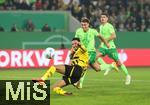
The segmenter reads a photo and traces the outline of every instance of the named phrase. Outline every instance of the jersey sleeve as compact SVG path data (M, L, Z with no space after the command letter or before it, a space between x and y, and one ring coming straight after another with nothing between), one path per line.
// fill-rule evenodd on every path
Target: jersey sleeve
M110 33L114 33L115 31L114 27L111 25L109 27L109 31Z
M93 32L95 36L98 36L99 34L97 30L95 29L93 29Z

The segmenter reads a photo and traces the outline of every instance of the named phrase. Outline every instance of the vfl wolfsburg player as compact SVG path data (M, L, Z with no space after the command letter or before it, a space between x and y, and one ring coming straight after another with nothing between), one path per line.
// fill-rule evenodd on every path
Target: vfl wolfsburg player
M89 19L88 19L85 17L81 19L81 28L77 29L76 32L75 37L79 38L81 40L81 44L82 44L87 48L89 56L89 64L94 70L99 71L101 70L99 69L107 71L112 69L113 68L117 69L117 66L116 68L115 63L109 64L105 64L107 63L99 65L97 61L96 60L96 56L95 41L95 37L97 37L104 42L107 47L109 47L108 43L103 39L103 38L96 30L89 27L89 23L90 23ZM78 88L82 88L82 86L85 74L80 80L80 84L78 84ZM107 67L111 66L111 69ZM100 68L98 67L101 66ZM102 69L105 68L107 69Z
M110 48L109 48L103 43L101 43L99 50L100 54L99 52L98 56L103 56L107 55L117 63L117 64L125 74L126 75L126 79L125 84L128 85L130 84L131 80L131 76L129 74L127 69L125 65L121 63L119 59L117 50L115 45L114 40L116 37L115 31L113 26L109 23L108 22L108 15L106 13L102 13L100 19L101 25L99 27L99 31L100 33L103 37L109 44ZM99 59L100 62L104 64L106 63L101 59ZM103 74L107 75L108 73L108 71L107 71Z

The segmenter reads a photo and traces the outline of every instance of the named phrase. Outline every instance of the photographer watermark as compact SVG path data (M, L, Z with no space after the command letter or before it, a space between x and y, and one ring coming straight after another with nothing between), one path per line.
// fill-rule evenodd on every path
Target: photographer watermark
M1 80L0 83L1 84L0 89L0 96L1 98L0 105L42 105L40 104L45 105L50 105L50 81L44 81L46 82L42 85L38 83L33 83L32 81L28 80Z

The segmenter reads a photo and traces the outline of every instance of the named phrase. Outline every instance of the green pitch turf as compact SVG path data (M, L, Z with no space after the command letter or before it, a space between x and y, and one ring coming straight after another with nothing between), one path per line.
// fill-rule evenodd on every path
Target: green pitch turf
M79 90L72 86L65 87L64 89L68 91L73 92L73 96L61 96L56 94L51 91L51 101L50 105L150 105L150 68L146 67L147 68L128 68L130 73L132 77L132 81L131 85L128 86L124 85L125 76L123 72L119 72L111 71L108 76L103 77L103 72L96 72L92 70L89 70L85 78L84 84L82 89ZM36 69L37 70L18 69L16 70L13 69L9 70L0 70L0 80L25 80L29 80L33 78L39 77L46 72L45 71L45 70L40 69L42 70ZM61 75L55 73L55 75L50 79L52 84L58 80L59 79L61 79Z

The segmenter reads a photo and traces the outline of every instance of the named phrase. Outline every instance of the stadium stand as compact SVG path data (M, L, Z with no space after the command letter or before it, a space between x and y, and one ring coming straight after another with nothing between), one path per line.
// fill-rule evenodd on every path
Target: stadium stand
M99 24L99 16L102 12L106 12L110 15L110 19L112 23L116 28L116 30L121 32L124 31L131 31L138 32L136 31L146 32L150 32L150 4L149 0L1 0L0 3L0 9L1 11L10 10L25 10L42 11L47 10L70 11L73 16L80 21L81 17L85 16L89 18L90 18L91 24L94 28L97 28Z

